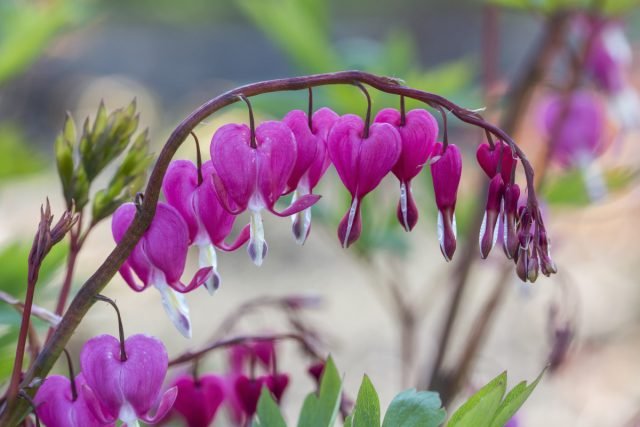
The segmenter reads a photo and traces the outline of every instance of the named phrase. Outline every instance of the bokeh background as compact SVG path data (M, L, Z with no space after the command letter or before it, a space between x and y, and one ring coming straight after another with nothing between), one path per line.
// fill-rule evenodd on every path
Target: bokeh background
M46 0L35 1L3 0L0 6L0 289L19 297L24 290L27 254L41 204L48 196L57 214L65 207L53 160L53 142L68 110L79 127L86 116L93 116L101 99L109 110L125 106L136 97L143 127L149 127L153 151L157 153L175 125L200 104L226 90L248 82L312 73L356 69L402 78L411 86L438 93L467 108L487 108L482 114L495 123L508 114L510 89L531 67L530 59L556 13L551 1L546 9L510 7L478 1L252 0L224 1L118 0L100 1ZM549 142L538 116L538 100L569 77L571 60L565 58L579 42L572 19L558 49L568 51L549 63L512 133L545 176L541 192L559 274L524 285L498 247L487 260L474 259L443 366L455 372L488 302L499 296L455 403L504 369L512 382L535 378L565 335L572 337L562 363L547 375L518 415L520 426L631 426L640 406L640 293L638 253L640 198L637 176L640 113L623 123L604 93L597 92L607 107L607 149L587 165L567 168L545 161L545 145ZM117 276L104 292L119 302L127 334L142 332L161 337L172 355L204 345L221 321L244 302L262 296L308 295L320 298L320 305L305 311L306 319L323 338L323 350L332 353L345 376L346 391L354 396L363 373L369 374L380 393L383 407L404 387L426 384L460 268L459 259L447 264L439 253L429 172L423 172L414 183L421 216L416 230L407 235L395 221L397 182L389 176L365 206L365 231L359 245L342 250L334 232L350 201L332 168L317 190L324 197L315 211L311 236L302 249L294 243L288 219L265 218L269 254L262 268L253 267L244 249L218 257L223 286L212 298L203 289L188 295L194 326L194 338L187 342L165 318L157 291L134 294ZM464 148L464 174L458 202L459 237L464 242L485 183L474 159L475 147L485 136L451 118L449 139ZM291 373L292 382L283 404L291 421L313 384L305 372L307 361L292 344L282 344L281 368ZM94 231L82 252L74 281L74 292L114 247L107 220ZM306 109L306 91L258 96L253 101L259 120L281 118L289 109ZM75 357L88 337L118 331L111 310L97 304L75 334L69 349ZM355 87L316 89L315 102L345 113L364 114L366 103ZM0 313L0 371L5 379L11 368L18 315L6 306ZM621 21L633 52L626 91L634 92L639 81L637 61L640 15L624 1ZM39 284L36 304L53 310L64 259L64 248L52 254L49 268ZM282 313L266 308L245 317L233 333L267 333L287 329ZM238 103L209 118L195 130L201 141L207 142L219 124L247 121L246 107ZM215 353L205 360L208 370L225 370L225 353ZM608 189L596 199L588 195L594 172ZM375 109L398 105L398 99L373 93ZM187 142L177 156L195 160L193 145ZM597 91L585 78L579 85ZM402 314L411 313L410 331ZM524 2L502 1L513 6Z

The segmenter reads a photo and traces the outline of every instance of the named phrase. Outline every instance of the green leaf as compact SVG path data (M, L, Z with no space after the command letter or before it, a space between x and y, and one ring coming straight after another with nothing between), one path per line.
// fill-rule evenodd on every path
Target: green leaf
M26 287L28 268L28 257L30 250L30 245L16 242L0 249L0 289L5 291L18 298L22 298L26 291ZM64 244L59 244L54 246L46 257L40 270L38 282L44 284L51 280L53 275L63 263L66 257L68 246Z
M330 427L334 425L337 416L341 401L342 393L342 380L331 357L329 357L325 365L321 381L319 393L312 393L307 396L304 402L297 425L299 427Z
M27 137L22 130L14 124L3 121L0 125L0 181L40 172L46 167L46 163L42 156L36 151L32 149L28 143Z
M344 427L352 427L353 419L353 414L349 414L351 415L348 415L344 422Z
M503 372L468 399L453 415L447 425L449 427L489 427L499 407L505 392L506 388L507 377L506 372Z
M352 423L353 427L380 427L380 407L379 398L374 386L367 375L364 375L358 394L354 410Z
M437 392L425 391L418 392L414 389L410 389L402 392L395 397L388 408L383 421L382 427L394 427L398 426L407 427L436 427L440 425L444 422L446 416L446 412L441 406L441 401Z
M532 393L541 379L546 369L546 367L539 375L533 383L527 386L526 381L522 381L509 392L499 407L495 416L491 423L491 427L502 427L511 419Z
M253 422L253 427L286 427L286 424L278 406L274 400L268 388L263 386L257 407L257 414L256 418Z

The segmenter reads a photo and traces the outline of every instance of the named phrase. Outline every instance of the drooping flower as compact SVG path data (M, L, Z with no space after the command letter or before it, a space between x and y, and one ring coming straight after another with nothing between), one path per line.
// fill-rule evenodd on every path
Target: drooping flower
M256 128L253 136L251 129L245 125L228 124L219 128L213 136L210 148L213 168L213 184L222 207L230 213L237 214L248 209L251 215L248 253L256 265L260 265L267 253L267 246L265 241L261 213L264 208L282 218L311 207L321 196L310 194L300 197L282 212L275 211L274 205L286 190L287 183L295 165L296 157L296 144L293 134L287 125L281 122L267 121Z
M357 240L360 235L362 226L361 221L360 207L363 198L376 187L391 170L398 160L402 147L401 137L397 130L391 125L387 123L372 123L366 136L365 124L360 117L352 114L348 114L341 117L334 125L329 135L328 142L328 149L330 157L344 185L351 194L352 200L351 206L339 225L338 234L341 243L345 248Z
M265 375L254 378L251 378L245 375L238 375L235 381L235 391L245 416L249 419L255 414L262 387L266 387L273 395L277 403L280 402L289 381L287 374L274 374L272 375Z
M205 284L211 294L219 287L220 279L217 269L217 259L214 246L226 251L235 250L247 241L249 237L249 230L246 226L233 243L227 244L225 240L232 230L235 217L222 208L216 196L211 177L214 172L212 164L208 161L201 165L200 175L203 179L199 184L199 173L195 164L187 160L176 160L171 162L164 178L162 188L168 204L174 207L182 216L188 226L189 234L189 244L198 246L199 254L199 264L201 268L210 267L214 270L211 277Z
M456 248L457 229L455 215L455 207L457 199L457 191L461 177L462 167L462 158L459 149L454 144L450 144L444 149L442 143L438 142L434 146L432 158L431 169L432 178L436 203L438 210L438 237L440 244L441 251L448 262L452 259Z
M487 143L480 144L476 152L476 156L478 163L489 178L493 178L499 171L502 177L502 181L506 184L512 181L512 173L518 162L517 158L513 154L511 148L505 143L501 141L497 141L493 148Z
M189 232L186 224L179 212L174 208L167 204L160 202L157 206L156 213L150 226L120 269L121 275L132 289L137 292L145 290L149 285L153 285L161 294L164 309L178 330L186 337L191 337L191 324L189 316L189 310L183 294L190 291L207 282L212 274L212 267L202 268L196 273L188 285L183 284L180 279L184 272L189 244ZM112 219L112 231L115 242L119 243L136 215L136 206L132 203L125 203L116 210ZM134 274L141 280L143 284L138 284Z
M406 115L404 122L400 111L392 108L385 108L378 113L374 121L378 123L388 123L394 126L400 134L402 145L401 153L392 171L400 182L400 198L397 209L398 219L407 232L414 228L418 218L418 210L414 201L411 186L411 181L422 169L432 152L438 133L438 125L436 119L424 109L417 109L409 111Z
M519 245L517 230L518 201L520 197L520 187L516 184L506 184L504 189L503 204L503 211L502 224L503 228L502 232L503 240L503 248L507 258L512 259L516 258Z
M604 90L611 93L621 92L627 85L627 75L632 62L632 50L623 28L622 23L618 20L605 19L599 18L588 18L582 21L585 34L584 38L590 40L584 66L586 70L594 81Z
M496 225L498 221L501 211L504 189L504 183L501 174L496 174L491 180L489 185L487 202L484 216L480 231L479 240L480 252L483 259L487 257L497 240L499 231Z
M287 183L287 192L294 191L293 200L297 200L298 197L313 193L313 190L330 165L330 160L327 150L327 138L330 130L339 116L327 107L320 109L313 114L310 122L306 113L300 110L294 110L290 112L283 118L283 122L289 126L295 138L297 149L296 163ZM292 215L292 230L298 243L303 244L308 236L311 225L311 209L307 208Z
M541 105L541 113L542 125L548 137L552 139L550 143L552 158L565 167L576 166L590 162L605 149L604 138L605 115L599 99L595 94L586 90L579 90L567 95L550 95Z
M180 414L185 420L188 427L196 427L209 426L214 419L220 406L225 398L224 380L218 376L209 374L200 376L196 379L190 375L182 375L173 382L178 391L177 397L173 407L174 411Z
M147 423L154 424L163 418L171 408L177 396L177 388L173 387L162 393L162 386L168 367L168 356L164 345L156 338L139 334L128 337L124 343L126 358L121 360L121 347L118 339L109 335L96 336L85 343L80 356L81 365L86 381L85 391L89 397L87 399L96 417L105 422L114 422L119 419L130 427L136 426L139 419ZM155 415L151 414L155 409Z
M38 390L34 399L34 402L37 408L36 412L41 422L50 427L92 427L105 426L110 427L115 426L115 422L105 423L96 417L92 411L87 401L85 388L86 386L86 380L81 372L75 379L75 383L77 395L74 399L71 383L69 379L60 375L54 375L47 377Z

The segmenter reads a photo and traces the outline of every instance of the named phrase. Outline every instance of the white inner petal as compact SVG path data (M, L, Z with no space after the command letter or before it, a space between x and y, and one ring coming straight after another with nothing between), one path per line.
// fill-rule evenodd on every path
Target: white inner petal
M211 277L205 283L206 288L211 295L213 295L220 285L220 277L217 271L217 257L215 249L211 243L198 244L199 262L199 267L201 268L212 267L213 271Z
M410 227L409 227L407 215L407 189L406 185L403 181L400 186L400 207L402 215L404 226L406 230L409 230Z
M262 263L266 254L266 243L264 237L264 230L263 223L260 211L250 210L250 237L249 244L247 249L250 257L256 266L260 266Z
M482 253L482 242L486 232L487 212L485 211L482 221L480 230L479 235L479 239L480 249Z
M347 228L343 243L343 247L346 248L348 245L349 236L350 236L353 224L354 219L356 214L358 201L357 197L355 197L350 208L349 212Z
M159 273L153 283L162 296L162 303L166 313L180 333L187 338L191 338L192 334L191 325L188 306L184 295L173 290L167 283L163 273Z
M139 425L137 416L133 407L126 401L125 401L123 405L120 409L118 418L124 423L125 423L127 427L138 427Z

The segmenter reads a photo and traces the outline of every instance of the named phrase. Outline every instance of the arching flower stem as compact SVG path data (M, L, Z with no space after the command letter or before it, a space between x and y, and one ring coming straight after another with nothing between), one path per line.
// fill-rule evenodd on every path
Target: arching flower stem
M226 92L206 102L191 113L172 132L159 155L151 173L145 192L136 216L122 239L96 271L86 281L75 296L62 320L34 363L22 378L21 386L24 387L32 382L34 378L42 378L47 375L73 333L96 299L95 298L119 270L151 223L155 214L164 175L175 153L198 124L217 111L240 100L240 95L246 98L257 95L276 92L308 89L312 87L359 82L386 93L403 96L423 102L435 108L440 107L445 109L462 121L483 129L508 144L522 162L528 189L528 207L531 212L535 212L539 209L534 186L534 170L523 151L517 146L509 135L497 126L486 121L477 113L457 105L441 96L404 86L400 80L359 71L344 71L338 72L272 80L249 84ZM5 407L0 418L0 425L16 425L28 414L28 403L13 398Z
M125 349L125 341L124 330L120 312L118 307L116 303L111 299L99 294L95 296L96 301L97 300L105 302L109 304L113 307L116 312L118 321L119 334L120 350L120 361L127 361L127 355Z

